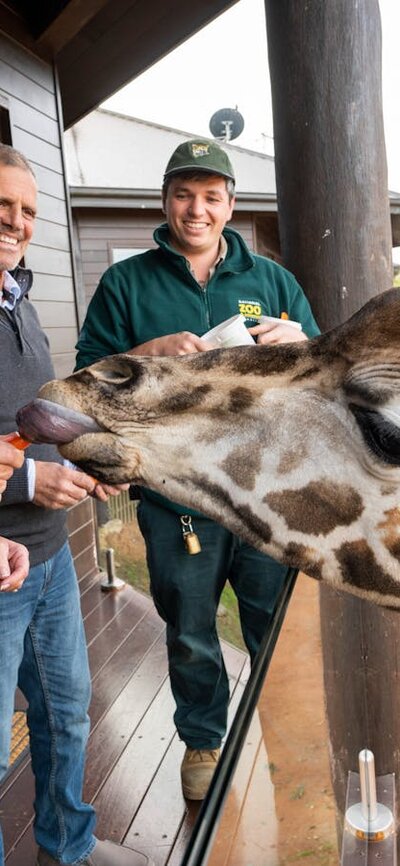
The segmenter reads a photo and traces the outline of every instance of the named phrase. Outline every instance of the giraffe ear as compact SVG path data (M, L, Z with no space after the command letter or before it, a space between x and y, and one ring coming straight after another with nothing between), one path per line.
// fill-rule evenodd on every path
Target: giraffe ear
M379 411L370 410L352 403L348 405L354 415L362 433L364 440L376 456L385 463L396 466L400 465L400 427L393 423L382 415Z

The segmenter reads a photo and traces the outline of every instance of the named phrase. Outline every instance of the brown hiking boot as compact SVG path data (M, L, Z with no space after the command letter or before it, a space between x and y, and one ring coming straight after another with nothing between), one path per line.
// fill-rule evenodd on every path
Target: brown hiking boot
M205 797L216 768L220 755L220 749L209 750L193 749L187 748L185 752L181 767L182 790L185 798L192 800L201 800Z

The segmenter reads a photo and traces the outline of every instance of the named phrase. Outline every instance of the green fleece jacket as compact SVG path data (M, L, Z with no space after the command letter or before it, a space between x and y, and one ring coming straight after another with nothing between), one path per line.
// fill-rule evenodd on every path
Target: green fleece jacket
M185 258L170 246L168 226L164 224L155 231L154 236L158 248L127 259L110 267L104 274L90 303L77 346L77 369L87 366L106 356L125 352L136 346L158 337L187 330L200 336L234 314L243 313L248 325L255 325L261 315L279 317L283 311L293 320L301 322L304 331L309 338L317 335L319 331L304 293L292 274L275 262L251 252L240 235L232 229L226 227L223 232L228 248L226 256L203 289L196 280ZM144 495L180 513L197 514L146 489Z

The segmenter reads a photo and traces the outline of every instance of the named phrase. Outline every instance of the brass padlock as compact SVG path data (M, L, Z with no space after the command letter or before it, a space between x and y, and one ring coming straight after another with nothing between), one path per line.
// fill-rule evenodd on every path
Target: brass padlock
M191 519L189 515L182 515L180 518L183 538L187 551L190 555L194 555L201 552L201 545L199 539L197 535L193 530Z

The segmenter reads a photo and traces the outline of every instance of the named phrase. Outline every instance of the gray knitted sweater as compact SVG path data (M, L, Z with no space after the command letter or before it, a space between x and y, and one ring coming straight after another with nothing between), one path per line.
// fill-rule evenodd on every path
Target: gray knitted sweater
M16 430L16 413L19 408L34 398L41 385L54 377L47 338L42 329L36 312L27 295L32 283L32 272L19 267L12 273L22 290L21 297L12 313L0 307L0 435ZM40 507L28 501L28 489L26 465L15 471L8 483L0 503L0 535L25 544L29 549L31 566L43 562L56 553L67 539L66 516L63 510L53 510ZM62 459L54 445L33 445L25 450L26 456L38 460L61 463Z

